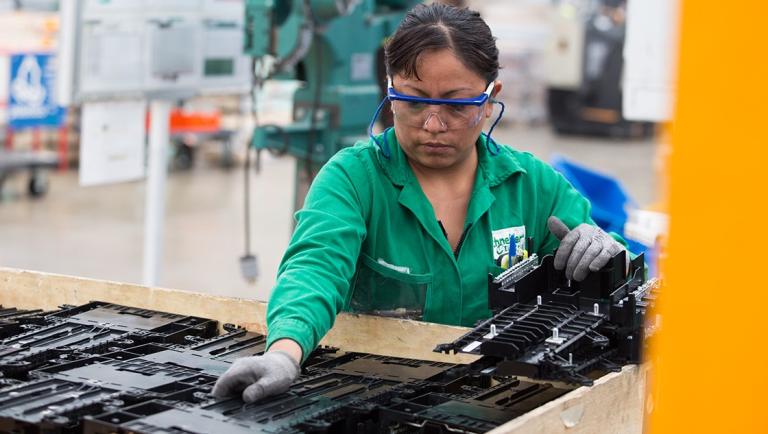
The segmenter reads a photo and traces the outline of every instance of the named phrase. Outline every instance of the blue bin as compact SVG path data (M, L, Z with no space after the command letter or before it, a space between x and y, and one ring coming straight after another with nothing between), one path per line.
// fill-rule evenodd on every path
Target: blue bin
M553 154L551 161L552 166L563 175L573 186L577 190L591 202L592 208L591 216L597 225L607 231L616 233L623 236L624 226L627 219L626 204L635 206L635 202L631 199L617 180L609 176L599 173L568 160L560 154Z
M658 262L658 246L654 245L652 246L648 246L635 240L626 237L624 238L627 243L628 250L633 253L638 255L641 253L645 253L645 262L647 266L647 277L658 277L657 260Z

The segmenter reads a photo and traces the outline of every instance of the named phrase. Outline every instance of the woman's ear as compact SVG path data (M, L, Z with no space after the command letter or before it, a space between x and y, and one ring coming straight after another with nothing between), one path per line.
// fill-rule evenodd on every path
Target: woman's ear
M494 99L497 97L503 86L502 87L502 82L499 80L495 80L494 83L494 87L491 94L491 98ZM490 118L492 116L493 112L493 104L488 104L486 108L486 112L485 114L486 118Z
M492 98L496 98L500 92L503 87L502 82L499 80L495 80L494 85L494 87L491 96Z

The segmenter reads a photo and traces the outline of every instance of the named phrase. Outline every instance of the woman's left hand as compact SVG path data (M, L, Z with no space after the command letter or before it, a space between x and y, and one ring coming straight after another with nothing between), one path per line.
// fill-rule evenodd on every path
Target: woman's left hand
M599 227L583 223L571 230L557 217L551 216L548 220L548 229L561 241L554 259L554 267L558 270L565 270L566 279L580 281L585 279L590 271L597 271L608 263L611 258L625 248Z

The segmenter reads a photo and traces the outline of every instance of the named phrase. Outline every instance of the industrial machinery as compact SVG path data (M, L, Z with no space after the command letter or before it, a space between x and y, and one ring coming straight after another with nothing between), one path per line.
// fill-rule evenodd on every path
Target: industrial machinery
M379 102L382 98L385 79L383 72L383 43L396 28L408 10L420 2L416 0L245 0L244 53L253 59L253 108L257 111L256 95L267 78L298 80L304 84L293 95L293 121L289 125L259 124L259 113L253 112L256 123L249 148L256 149L258 168L260 151L267 150L279 154L288 154L298 159L294 187L294 211L301 208L310 185L318 169L339 150L352 145L359 140L367 140L367 128ZM245 253L240 259L241 272L246 280L253 281L258 277L258 262L250 247L250 151L246 155L245 188Z
M420 2L413 0L246 0L245 53L254 59L255 83L257 87L267 77L297 79L305 84L296 91L293 100L293 122L287 126L257 125L252 138L252 146L258 150L267 149L292 155L298 159L296 207L300 207L314 172L339 150L367 137L366 130L375 109L382 96L379 75L382 45L385 40L397 27L407 10Z
M617 137L646 137L653 133L653 123L627 121L622 114L622 83L624 64L623 54L626 30L626 0L559 0L554 19L554 35L547 54L548 66L548 103L550 120L555 131L562 134L576 134Z

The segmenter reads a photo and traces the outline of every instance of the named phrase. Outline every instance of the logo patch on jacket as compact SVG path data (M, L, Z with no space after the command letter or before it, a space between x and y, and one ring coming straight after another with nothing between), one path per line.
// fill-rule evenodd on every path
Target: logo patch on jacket
M510 240L513 244L512 257L523 256L526 246L526 233L525 226L516 226L492 231L492 244L494 262L498 262L498 260L502 255L506 255L510 253Z

